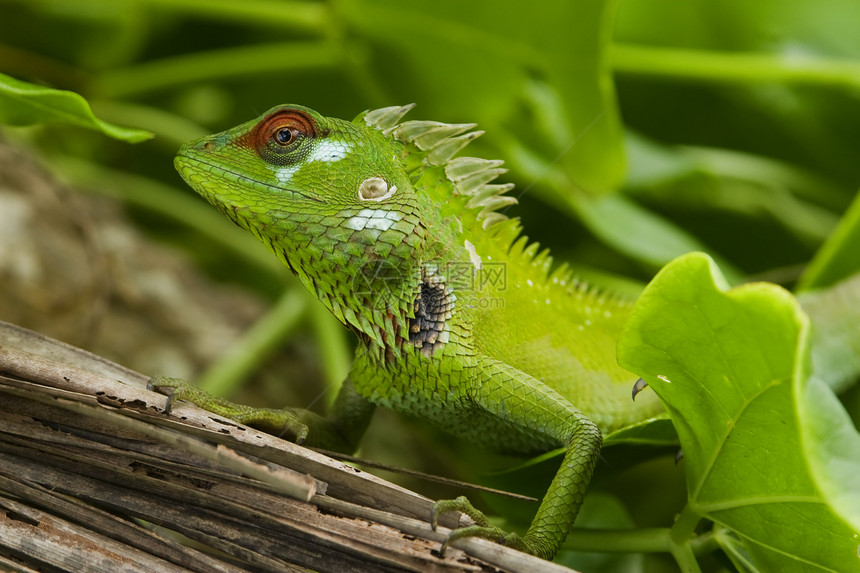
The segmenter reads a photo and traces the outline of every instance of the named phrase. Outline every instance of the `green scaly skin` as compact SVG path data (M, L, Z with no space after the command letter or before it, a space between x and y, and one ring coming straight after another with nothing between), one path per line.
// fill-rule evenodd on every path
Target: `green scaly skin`
M352 122L326 117L301 106L278 106L254 121L182 146L175 165L186 182L233 221L259 238L340 321L358 335L358 349L349 376L326 418L299 409L256 410L207 397L178 382L159 378L153 384L217 412L277 433L290 432L311 445L341 451L354 450L377 404L429 420L456 435L500 451L531 455L564 446L567 453L526 534L522 537L496 529L464 498L437 502L432 517L455 508L472 516L478 525L453 531L448 541L472 535L494 539L544 558L553 558L576 518L599 453L604 432L642 420L660 411L654 395L643 394L634 405L629 391L637 378L616 365L615 345L630 305L621 298L603 295L577 282L563 266L550 272L551 258L521 236L519 224L496 210L516 201L504 194L511 186L493 184L502 162L453 156L479 133L472 126L400 120L411 106L386 108L362 114Z

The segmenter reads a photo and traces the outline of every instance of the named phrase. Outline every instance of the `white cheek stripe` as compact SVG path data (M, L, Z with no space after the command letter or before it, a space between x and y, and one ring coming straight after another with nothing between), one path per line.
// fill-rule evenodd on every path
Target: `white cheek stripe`
M346 220L345 225L347 227L354 230L359 231L363 230L367 224L368 220L367 218L356 216L354 216Z
M305 162L315 161L326 162L335 162L344 159L352 149L352 144L340 141L321 140L316 146L312 152L304 162L292 166L279 168L275 170L276 177L281 184L286 185L290 183L293 177Z
M385 218L397 221L401 220L401 216L398 212L394 211L390 211L383 209L362 209L357 215L361 217L376 218Z
M276 177L281 184L285 185L289 184L292 179L293 175L299 170L300 165L294 165L292 166L279 168L275 170Z
M345 222L345 226L356 231L360 231L366 228L370 229L387 230L397 221L401 220L401 216L399 213L382 209L363 209L356 215L348 218Z
M383 230L387 230L393 225L393 221L386 219L379 219L375 218L373 219L369 219L365 228L369 228Z
M352 149L352 144L341 141L321 140L315 147L313 151L307 159L307 161L313 161L334 162L344 159Z

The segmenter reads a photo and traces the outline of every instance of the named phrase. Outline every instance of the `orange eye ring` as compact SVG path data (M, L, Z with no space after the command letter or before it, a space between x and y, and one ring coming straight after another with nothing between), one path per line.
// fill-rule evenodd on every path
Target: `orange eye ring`
M313 119L304 112L299 110L287 108L279 110L263 120L256 127L253 139L258 152L278 149L283 152L293 149L304 137L316 137L316 125Z

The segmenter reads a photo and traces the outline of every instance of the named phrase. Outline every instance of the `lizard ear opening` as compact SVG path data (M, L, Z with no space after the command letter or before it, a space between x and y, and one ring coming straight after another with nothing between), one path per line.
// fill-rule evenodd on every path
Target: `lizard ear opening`
M382 177L370 177L362 182L358 194L361 201L374 201L379 202L392 196L397 190L396 186L389 187L387 182Z

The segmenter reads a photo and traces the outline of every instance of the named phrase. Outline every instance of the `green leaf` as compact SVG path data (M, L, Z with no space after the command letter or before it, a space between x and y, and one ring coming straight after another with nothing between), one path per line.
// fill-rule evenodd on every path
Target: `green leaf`
M648 210L623 195L618 194L595 197L571 194L569 202L580 218L591 231L603 241L619 251L656 267L682 254L703 248L702 243L666 218ZM724 265L732 282L739 282L742 275L741 271L734 268L726 261Z
M857 326L860 322L860 272L826 289L799 293L798 298L801 306L811 319L812 325L811 339L813 368L816 376L837 392L843 391L860 377L860 330Z
M623 194L599 195L595 196L584 193L559 166L547 161L517 139L513 134L504 133L496 138L511 168L536 182L530 190L561 211L574 214L597 237L606 244L630 257L656 268L685 253L704 249L704 245L693 236L666 218L641 206ZM742 275L741 271L722 261L732 282L738 282Z
M73 92L39 86L0 74L0 123L17 126L22 126L46 123L64 123L97 130L111 137L133 143L141 142L152 137L152 133L142 130L117 126L101 120L96 117L83 97Z
M805 271L798 284L798 291L830 286L851 275L860 271L860 220L860 194L858 194L847 212L840 221L836 229L817 253Z
M678 436L673 425L665 414L660 416L637 422L608 434L604 436L604 447L619 444L634 444L656 446L678 446Z
M726 292L725 282L711 258L695 252L670 263L653 280L635 306L619 345L619 363L644 378L665 403L683 446L690 510L728 528L739 538L761 571L807 571L814 567L834 571L857 570L860 521L860 438L832 391L811 375L808 347L808 319L790 293L770 283L748 284Z
M673 141L730 147L790 161L839 181L857 182L859 164L851 159L860 153L860 142L856 135L860 119L850 112L859 76L857 64L860 53L860 35L856 34L856 23L860 15L860 3L847 0L758 0L754 2L739 0L689 0L680 4L674 0L629 0L621 3L615 21L615 42L620 44L611 54L622 93L635 84L642 88L622 99L624 118L633 127L648 121L650 134Z
M801 240L817 246L829 236L838 221L838 216L816 203L828 203L841 210L840 190L825 180L796 167L770 159L732 150L700 147L668 147L631 132L626 137L629 168L627 186L633 196L650 204L658 202L677 212L707 212L712 216L719 216L721 212L738 214L752 220L771 218Z
M445 0L430 2L403 2L396 0L346 1L338 3L340 14L358 36L366 39L388 56L376 63L377 87L384 90L390 101L418 101L427 117L477 122L488 131L487 140L494 139L500 123L516 125L519 136L546 142L546 161L557 160L589 192L602 192L617 188L623 179L624 160L620 122L607 57L611 23L615 2L603 0L549 0L542 2L540 10L505 9L496 2ZM531 96L535 77L546 83L562 104L550 120L564 136L563 141L545 141L554 138L523 113L522 102Z

